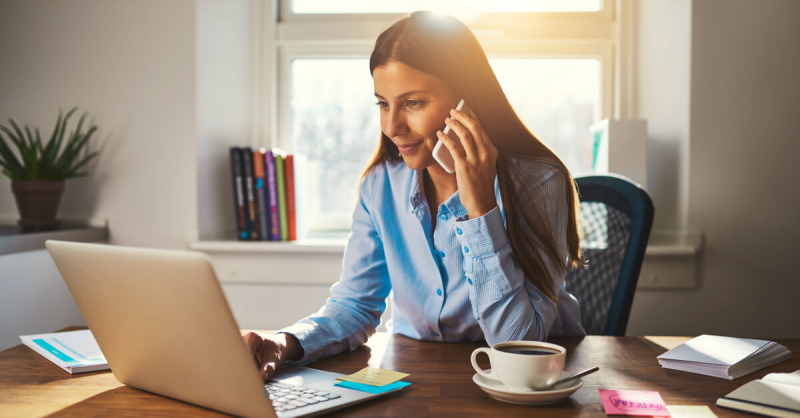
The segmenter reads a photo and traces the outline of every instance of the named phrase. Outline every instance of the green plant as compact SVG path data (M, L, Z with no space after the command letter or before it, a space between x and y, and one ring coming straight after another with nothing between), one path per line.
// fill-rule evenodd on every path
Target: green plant
M75 130L71 132L66 142L63 141L69 118L78 109L74 106L63 118L60 110L54 130L47 144L42 144L39 129L35 128L34 135L28 126L24 126L24 133L13 119L9 118L9 122L14 131L1 124L0 129L5 133L16 148L19 159L7 140L0 134L0 162L1 172L12 180L59 180L76 177L85 176L89 173L77 171L98 155L97 151L81 157L81 152L97 129L96 125L91 125L85 133L81 130L88 113L82 115Z

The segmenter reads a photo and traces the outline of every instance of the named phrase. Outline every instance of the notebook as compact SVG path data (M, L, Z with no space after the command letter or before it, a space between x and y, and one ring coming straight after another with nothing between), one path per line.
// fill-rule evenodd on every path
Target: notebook
M800 370L793 373L772 373L759 380L751 381L718 400L717 406L773 417L789 417L800 418Z
M105 370L109 369L108 364L90 330L80 330L67 332L20 336L21 342L64 370L71 374Z
M665 368L695 373L732 380L750 373L791 358L791 352L783 346L771 341L708 335L701 335L659 356L657 361Z

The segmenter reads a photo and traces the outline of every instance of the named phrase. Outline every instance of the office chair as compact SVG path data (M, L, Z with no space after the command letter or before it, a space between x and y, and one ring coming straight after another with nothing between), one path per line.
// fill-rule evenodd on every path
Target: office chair
M624 336L642 263L654 216L654 206L648 193L637 184L620 175L596 175L576 178L580 200L580 218L583 235L581 243L587 265L568 272L566 279L566 289L580 301L581 321L587 334L617 336Z

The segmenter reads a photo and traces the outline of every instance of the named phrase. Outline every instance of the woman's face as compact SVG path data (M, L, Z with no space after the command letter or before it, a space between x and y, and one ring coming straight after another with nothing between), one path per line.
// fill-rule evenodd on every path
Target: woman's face
M444 82L438 78L398 62L392 62L374 69L373 74L375 93L380 111L381 131L396 144L407 166L415 170L422 170L436 163L432 156L433 149L438 141L435 131L444 129L444 119L449 116L449 111L456 106L458 99Z

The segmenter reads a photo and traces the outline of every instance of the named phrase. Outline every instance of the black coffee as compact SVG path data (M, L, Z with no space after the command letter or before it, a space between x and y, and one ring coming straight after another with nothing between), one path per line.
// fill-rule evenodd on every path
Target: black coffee
M519 346L506 346L496 349L499 351L507 353L527 355L552 355L560 353L560 351L543 347Z

